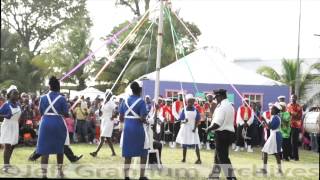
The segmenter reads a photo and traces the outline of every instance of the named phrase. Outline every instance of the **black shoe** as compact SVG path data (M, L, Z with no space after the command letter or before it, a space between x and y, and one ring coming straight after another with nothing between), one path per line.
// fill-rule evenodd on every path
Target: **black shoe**
M267 175L267 170L263 168L258 171L257 172L257 173L265 175Z
M290 159L289 158L285 158L282 160L286 161L290 161Z
M76 162L80 160L83 156L82 153L81 155L76 157L74 162Z
M30 158L29 156L28 161L35 161L37 160L31 157Z
M115 152L114 154L113 152L112 156L116 156Z
M139 180L148 180L148 178L146 177L140 177Z
M187 161L184 159L180 161L183 163L185 163Z
M199 159L194 163L197 164L201 164L202 163L200 159Z
M294 158L294 161L299 161L299 158Z
M125 177L124 180L130 180L130 178L129 177Z
M97 155L97 153L96 152L92 152L89 154L93 157L96 157Z

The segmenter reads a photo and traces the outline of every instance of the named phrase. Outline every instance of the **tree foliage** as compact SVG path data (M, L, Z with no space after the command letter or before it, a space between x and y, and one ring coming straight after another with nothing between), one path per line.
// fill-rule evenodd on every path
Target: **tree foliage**
M121 92L125 87L127 82L131 82L144 74L149 73L155 70L157 45L157 31L158 27L156 22L153 26L142 43L122 77L118 86L116 86L116 91ZM133 51L141 40L146 31L151 24L153 20L147 20L136 34L122 50L113 63L111 63L107 69L102 73L98 80L101 81L114 82L120 73ZM185 29L174 15L171 14L172 23L179 39L176 43L178 56L180 58L194 51L196 43L189 33ZM164 67L170 64L176 60L170 24L168 17L165 15L163 27L163 41L161 61L161 67ZM183 21L193 34L197 38L201 33L197 26L194 24L183 20ZM102 57L93 67L95 70L95 74L103 65L107 59ZM127 25L130 22L124 22L113 29L109 37ZM127 36L133 27L132 27L118 38L118 42L122 42ZM113 44L107 47L111 55L118 46L118 45ZM150 51L150 57L149 54L149 49Z
M53 44L42 53L34 58L31 63L46 72L46 76L55 75L59 77L73 68L80 63L80 61L87 57L91 52L90 48L92 41L90 37L90 28L92 24L87 12L81 16L84 18L76 22L59 31L58 35L57 42ZM85 88L85 81L88 77L87 69L85 69L85 66L82 66L71 76L65 79L65 82L69 82L78 84L78 90L81 90Z
M301 64L305 63L303 61L299 61L299 64L296 60L284 59L282 61L282 72L281 74L279 73L271 67L267 66L262 66L257 70L257 74L258 73L265 76L269 78L283 83L289 86L292 93L295 93L296 79L297 68L301 69ZM307 69L304 73L299 74L299 83L300 81L299 93L298 97L304 98L304 99L308 100L314 98L312 97L305 97L306 95L306 91L311 84L320 82L320 76L315 74L320 74L320 63L316 63L307 68L309 69Z
M57 39L57 32L62 29L66 30L68 26L82 19L84 14L86 13L85 0L5 0L1 0L1 23L6 30L1 29L2 33L4 31L11 33L10 38L15 40L10 42L6 40L1 41L1 83L6 85L11 83L20 84L25 91L34 91L39 89L44 81L44 77L46 77L52 68L48 67L49 71L40 68L31 63L32 59L36 56L41 54L42 50L48 46L50 40ZM15 68L12 64L16 64Z

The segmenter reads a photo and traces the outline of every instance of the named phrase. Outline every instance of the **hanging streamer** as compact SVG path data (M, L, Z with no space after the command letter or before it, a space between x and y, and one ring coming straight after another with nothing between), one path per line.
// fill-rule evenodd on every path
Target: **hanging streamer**
M135 48L133 52L132 52L130 57L122 70L118 76L116 80L110 90L107 95L113 90L115 86L118 82L121 77L128 66L133 58L135 54L138 50L141 44L145 38L152 26L153 26L154 22L152 22L148 29L146 31L144 35L138 44Z
M184 27L187 31L193 38L196 42L199 42L199 40L195 38L195 37L189 29L185 24L177 15L174 11L171 10L171 11L176 17L179 21ZM244 98L234 85L231 83L230 83L231 81L227 78L225 77L227 76L222 76L226 78L232 88L242 100L243 102ZM258 119L259 119L256 113L254 111L254 116ZM251 108L251 106L244 101L247 106ZM221 55L225 57L225 54L224 53L220 53L223 54ZM224 74L222 70L221 72L223 74ZM261 123L259 120L258 122L261 124ZM205 54L208 55L208 53ZM219 66L218 64L217 67ZM221 50L220 52L222 52Z
M111 37L106 40L101 46L94 51L92 52L85 58L81 61L80 62L78 65L73 68L68 72L61 78L60 77L60 82L64 80L68 77L72 75L72 73L73 73L78 69L84 64L85 64L89 61L93 59L93 55L97 53L101 48L105 47L105 46L110 44L116 42L116 37L117 37L127 30L132 24L133 23L129 23L128 25L123 28ZM135 22L134 20L133 24Z
M178 38L179 39L177 34L173 26L173 25L170 13L168 9L166 7L165 10L169 20L171 28L172 36L175 36L175 38L178 42ZM190 66L189 65L185 59L184 61L188 68L188 70L193 81L193 85L197 93L199 93L198 87L197 86L195 82L196 82L191 70ZM185 57L185 53L183 49L180 51L182 51L183 57ZM177 59L177 54L176 57ZM175 43L174 44L175 46ZM176 46L175 47L176 49Z

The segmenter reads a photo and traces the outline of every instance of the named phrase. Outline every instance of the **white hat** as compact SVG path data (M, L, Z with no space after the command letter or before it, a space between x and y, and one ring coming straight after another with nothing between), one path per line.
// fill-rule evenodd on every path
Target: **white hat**
M191 94L187 94L186 97L187 102L189 99L195 99L193 95Z
M276 102L272 105L274 106L281 111L282 109L282 107L279 102Z
M111 89L106 89L105 94L106 95L111 94L112 96L112 92Z
M280 102L278 103L282 106L285 106L286 108L286 103L284 102Z
M213 97L213 94L209 93L206 95L206 97L211 96Z
M273 105L273 103L269 102L268 105L270 107L274 106Z
M147 97L150 98L150 97L151 96L147 95L144 97L147 98Z
M280 96L278 96L278 100L281 99L285 99L286 97L282 95Z
M18 90L16 86L15 85L11 85L7 90L7 94L8 93L13 90Z

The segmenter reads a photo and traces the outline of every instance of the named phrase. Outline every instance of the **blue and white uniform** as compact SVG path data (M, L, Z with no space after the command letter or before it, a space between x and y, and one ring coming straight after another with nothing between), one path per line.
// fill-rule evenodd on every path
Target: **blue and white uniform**
M187 147L191 146L200 145L200 140L198 132L198 128L196 128L195 127L195 122L200 120L200 118L201 118L199 113L193 106L192 109L186 110L186 113L184 113L185 111L183 110L180 115L179 119L180 121L183 120L188 119L188 122L186 123L181 123L181 126L176 139L176 142L183 145L183 147ZM193 132L191 131L195 128L195 132Z
M122 148L122 157L133 157L142 156L146 157L148 153L148 145L149 147L148 137L146 132L146 128L142 122L140 121L140 117L147 116L146 103L138 96L132 95L122 102L119 109L119 113L124 116L124 127L121 138L120 145Z
M68 113L68 106L66 100L60 93L56 92L49 92L49 93L41 97L40 102L39 109L42 116L39 129L39 135L37 145L37 154L45 155L54 154L63 154L64 145L66 141L67 137L67 130L65 122L62 115Z
M0 138L0 144L7 144L14 145L18 144L19 134L19 119L21 115L21 109L19 105L17 104L14 105L12 102L9 101L2 105L2 106L0 109L0 114L5 116L3 121L1 125Z
M270 154L273 154L282 152L282 136L280 131L281 123L281 118L277 115L273 115L269 124L270 131L270 135L265 144L262 150L262 152Z

